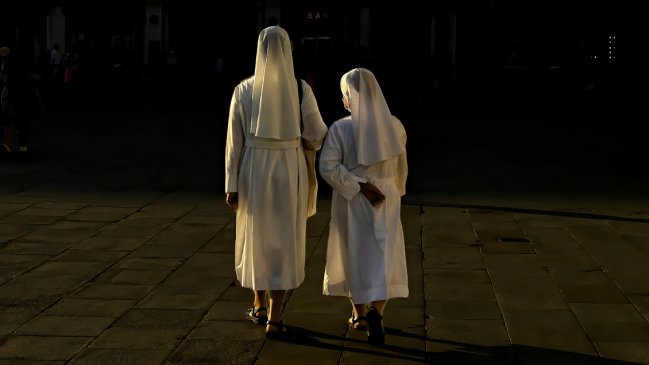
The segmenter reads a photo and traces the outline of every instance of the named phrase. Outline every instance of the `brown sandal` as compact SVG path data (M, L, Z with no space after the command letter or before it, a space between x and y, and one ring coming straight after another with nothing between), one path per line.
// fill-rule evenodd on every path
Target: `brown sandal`
M348 319L348 323L350 327L360 331L366 331L367 329L367 318L363 316L360 316L356 318L355 319L352 313L352 316Z
M250 320L254 323L261 325L265 325L267 322L268 318L267 314L260 315L259 312L267 312L267 311L266 307L261 306L263 307L255 308L253 307L248 309L245 314L246 319Z
M366 318L367 318L368 328L367 332L368 338L369 343L376 346L380 346L384 344L385 340L385 334L383 324L382 317L377 308L373 306L368 308Z
M288 328L283 324L282 320L278 321L267 321L267 326L265 332L266 337L270 339L274 339L281 338L287 334L288 332ZM273 330L269 331L270 326L274 326L277 330Z

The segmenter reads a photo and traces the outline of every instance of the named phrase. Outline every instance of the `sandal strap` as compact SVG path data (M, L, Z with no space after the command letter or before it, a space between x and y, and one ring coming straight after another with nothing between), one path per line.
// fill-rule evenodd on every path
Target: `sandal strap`
M366 311L369 313L367 313L369 316L370 312L375 312L377 313L373 314L372 315L377 317L382 320L383 318L383 317L380 313L376 307L372 306Z
M281 320L279 321L269 321L265 324L275 327L275 329L269 330L268 326L265 331L265 334L267 338L282 338L287 335L288 331L289 333L289 328L285 326Z
M271 336L276 335L280 335L284 334L288 332L288 328L284 326L283 321L281 320L279 321L268 321L267 320L266 325L270 325L276 328L276 330L274 330L268 331L268 327L265 332L266 334Z
M268 317L267 314L259 314L259 312L264 311L266 307L261 307L257 309L253 307L252 308L248 308L248 309L245 314L246 318L254 323L264 325L267 321Z
M267 321L267 325L271 325L279 329L280 330L284 327L283 322L282 320L278 321L274 321L270 320L272 321Z
M351 320L351 321L354 325L355 324L363 320L367 320L368 319L364 316L360 316L355 318L352 315Z

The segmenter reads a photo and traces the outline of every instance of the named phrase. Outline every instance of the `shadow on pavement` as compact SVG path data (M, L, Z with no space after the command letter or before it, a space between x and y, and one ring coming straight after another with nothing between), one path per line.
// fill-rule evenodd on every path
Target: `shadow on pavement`
M440 349L433 351L425 351L399 346L387 344L381 347L371 348L360 348L340 345L322 341L327 340L343 341L348 344L366 344L366 341L319 332L296 326L290 326L289 332L285 337L275 340L298 345L366 355L375 355L385 358L396 360L422 362L437 364L513 364L591 365L634 365L635 363L564 351L519 345L503 346L485 346L431 338L410 333L398 329L386 327L386 334L396 336L412 338L430 343L434 347L439 344Z

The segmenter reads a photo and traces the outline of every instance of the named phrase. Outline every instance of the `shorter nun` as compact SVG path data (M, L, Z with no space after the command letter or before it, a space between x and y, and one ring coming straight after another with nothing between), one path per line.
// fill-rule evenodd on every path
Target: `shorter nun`
M321 151L319 170L323 178L333 189L331 219L323 288L323 295L350 297L353 308L349 326L359 330L367 330L369 343L381 346L385 340L382 318L385 305L390 298L406 298L409 293L403 230L400 219L401 198L404 194L407 175L406 147L406 132L400 121L391 114L378 82L372 72L363 68L356 68L342 76L341 87L344 105L351 115L337 121L331 126Z

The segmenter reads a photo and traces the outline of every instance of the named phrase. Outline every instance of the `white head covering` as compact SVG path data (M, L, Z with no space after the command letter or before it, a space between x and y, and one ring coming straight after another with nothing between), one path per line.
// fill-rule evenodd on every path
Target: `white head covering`
M363 68L356 68L343 75L341 79L341 91L350 103L353 129L356 142L357 162L361 165L371 165L398 155L405 151L403 140L404 128L396 117L392 116L376 78L371 71Z
M297 85L293 67L291 43L287 32L279 26L271 26L261 31L258 42L253 89L253 105L250 132L258 137L286 140L300 136L300 130Z

